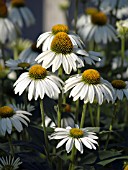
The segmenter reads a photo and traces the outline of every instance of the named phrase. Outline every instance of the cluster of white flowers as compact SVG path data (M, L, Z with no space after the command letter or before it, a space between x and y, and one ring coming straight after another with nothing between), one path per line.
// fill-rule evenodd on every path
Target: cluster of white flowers
M22 52L17 60L9 59L11 60L6 61L6 66L13 70L20 70L24 71L19 77L13 85L15 94L22 95L25 90L27 91L29 101L33 100L44 99L46 94L49 98L57 100L60 93L66 93L70 91L69 97L72 97L74 102L79 99L86 103L91 103L97 102L100 106L105 101L114 103L117 99L122 100L125 96L128 100L128 82L121 80L113 80L111 83L103 78L97 70L93 69L85 69L82 73L71 76L64 82L61 78L55 74L62 68L65 74L69 75L73 72L75 72L80 68L85 67L86 64L93 65L101 61L102 56L99 52L89 51L85 50L85 45L83 41L92 41L105 44L112 41L117 41L117 32L121 32L127 29L128 23L122 21L117 23L118 31L109 23L107 15L101 11L92 8L87 10L86 9L86 15L81 16L78 20L76 27L77 26L79 36L73 32L70 32L68 26L60 24L53 26L51 31L43 33L38 37L36 45L35 44ZM61 147L66 142L66 150L68 154L72 150L73 146L83 154L83 145L90 149L96 149L96 145L98 145L96 133L95 132L95 128L81 128L77 125L70 127L64 119L62 123L66 124L65 128L54 127L54 133L49 136L49 139L63 139L58 143L57 148ZM0 25L6 23L6 28L4 29L3 36L0 37L0 42L4 44L7 40L10 41L16 38L14 23L18 25L18 27L22 28L24 22L28 27L35 22L34 17L26 6L24 0L19 1L12 0L9 10L9 17L7 14L7 8L3 2L0 2L3 11L0 10ZM0 107L0 134L4 136L7 134L12 134L13 130L14 129L21 133L24 125L28 126L29 118L26 116L31 116L32 107L31 109L26 111L15 106L11 105L12 106L6 106ZM13 158L11 166L15 166L15 162ZM2 164L5 166L5 160L1 159ZM71 121L74 121L74 118L69 117ZM102 6L105 6L105 1L103 1ZM48 71L51 67L52 72ZM2 26L0 26L0 33L1 31ZM18 159L18 162L17 167L20 163ZM10 32L8 35L8 28ZM11 160L9 159L8 165ZM114 6L114 0L112 5ZM83 40L79 37L83 37ZM21 13L23 17L21 18Z

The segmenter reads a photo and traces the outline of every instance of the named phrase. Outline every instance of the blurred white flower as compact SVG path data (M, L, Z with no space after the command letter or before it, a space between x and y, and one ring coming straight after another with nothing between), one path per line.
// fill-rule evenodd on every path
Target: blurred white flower
M28 57L24 56L24 58L22 54L21 56L20 54L19 59L15 60L14 59L10 59L6 61L6 66L10 68L10 70L28 70L32 65L36 64L35 59L34 57Z
M105 44L112 41L112 40L117 41L118 41L117 36L116 30L115 29L112 25L108 23L108 19L106 15L104 15L106 14L102 12L98 12L93 14L89 17L90 21L89 22L85 22L87 23L79 30L78 28L78 33L82 38L85 41L93 41L97 43L103 43Z
M34 43L31 45L32 46L22 51L19 55L19 59L28 60L33 61L34 60L35 62L35 58L42 52L41 49L40 49L36 47L36 43Z
M121 20L116 22L117 30L119 36L127 36L128 34L128 19L124 20Z
M9 72L8 76L7 74L8 79L12 80L16 80L17 79L17 75L15 71L10 71L12 72Z
M127 5L128 5L128 1L126 0L102 0L101 3L100 7L104 9L108 8L112 9L111 10L116 8L119 9Z
M65 128L65 127L69 126L74 127L75 123L74 125L74 115L71 111L71 108L69 104L63 104L62 107L62 111L61 115L62 113L61 118L61 127ZM45 119L45 125L49 127L55 128L56 127L56 123L54 123L46 114Z
M28 27L29 27L35 23L35 18L33 14L29 8L25 5L25 0L11 0L9 8L8 7L9 12L9 16L10 20L21 28L25 25L24 24Z
M6 156L5 158L3 157L0 158L0 170L15 170L19 169L19 165L20 165L23 163L21 162L19 157L15 159L14 157L8 156L9 157Z
M116 99L123 100L124 96L127 98L128 101L128 82L127 81L119 80L113 80L112 83L111 83L114 89L114 102Z
M16 39L17 36L15 27L13 23L12 24L11 20L8 19L8 11L6 5L3 1L0 1L0 43L4 44L8 42L10 42Z
M112 12L114 16L115 14L116 18L121 19L125 17L125 18L128 17L128 5L126 6L121 8L116 10L116 9L112 11Z

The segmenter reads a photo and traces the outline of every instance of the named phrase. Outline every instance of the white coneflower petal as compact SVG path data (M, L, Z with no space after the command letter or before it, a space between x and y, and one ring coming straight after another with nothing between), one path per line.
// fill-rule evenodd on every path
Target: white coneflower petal
M5 158L3 157L0 158L0 168L1 170L6 169L10 169L15 170L19 169L19 165L23 163L21 161L20 163L20 158L14 159L15 158L11 156L7 157L7 155Z

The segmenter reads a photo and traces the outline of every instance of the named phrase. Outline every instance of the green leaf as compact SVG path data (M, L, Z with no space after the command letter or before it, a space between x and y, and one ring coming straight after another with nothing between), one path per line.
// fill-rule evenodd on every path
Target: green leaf
M104 166L116 160L124 159L128 159L128 156L120 156L122 157L117 157L110 159L104 160L97 163L98 164Z
M95 163L96 159L97 159L97 155L93 153L89 153L86 157L83 158L81 163L84 165L87 164L89 165Z
M115 157L121 155L121 151L99 151L98 154L99 152L99 156L100 160L102 160L112 157L110 158Z

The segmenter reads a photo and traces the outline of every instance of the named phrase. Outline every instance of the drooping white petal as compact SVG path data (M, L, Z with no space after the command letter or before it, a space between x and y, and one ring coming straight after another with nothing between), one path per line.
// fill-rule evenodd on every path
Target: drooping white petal
M63 139L57 144L56 148L58 148L62 146L69 138L70 137L68 137Z
M66 144L66 150L68 154L71 150L72 150L74 142L74 139L73 138L69 138Z
M80 139L75 139L75 146L81 153L82 155L83 151L83 147Z

